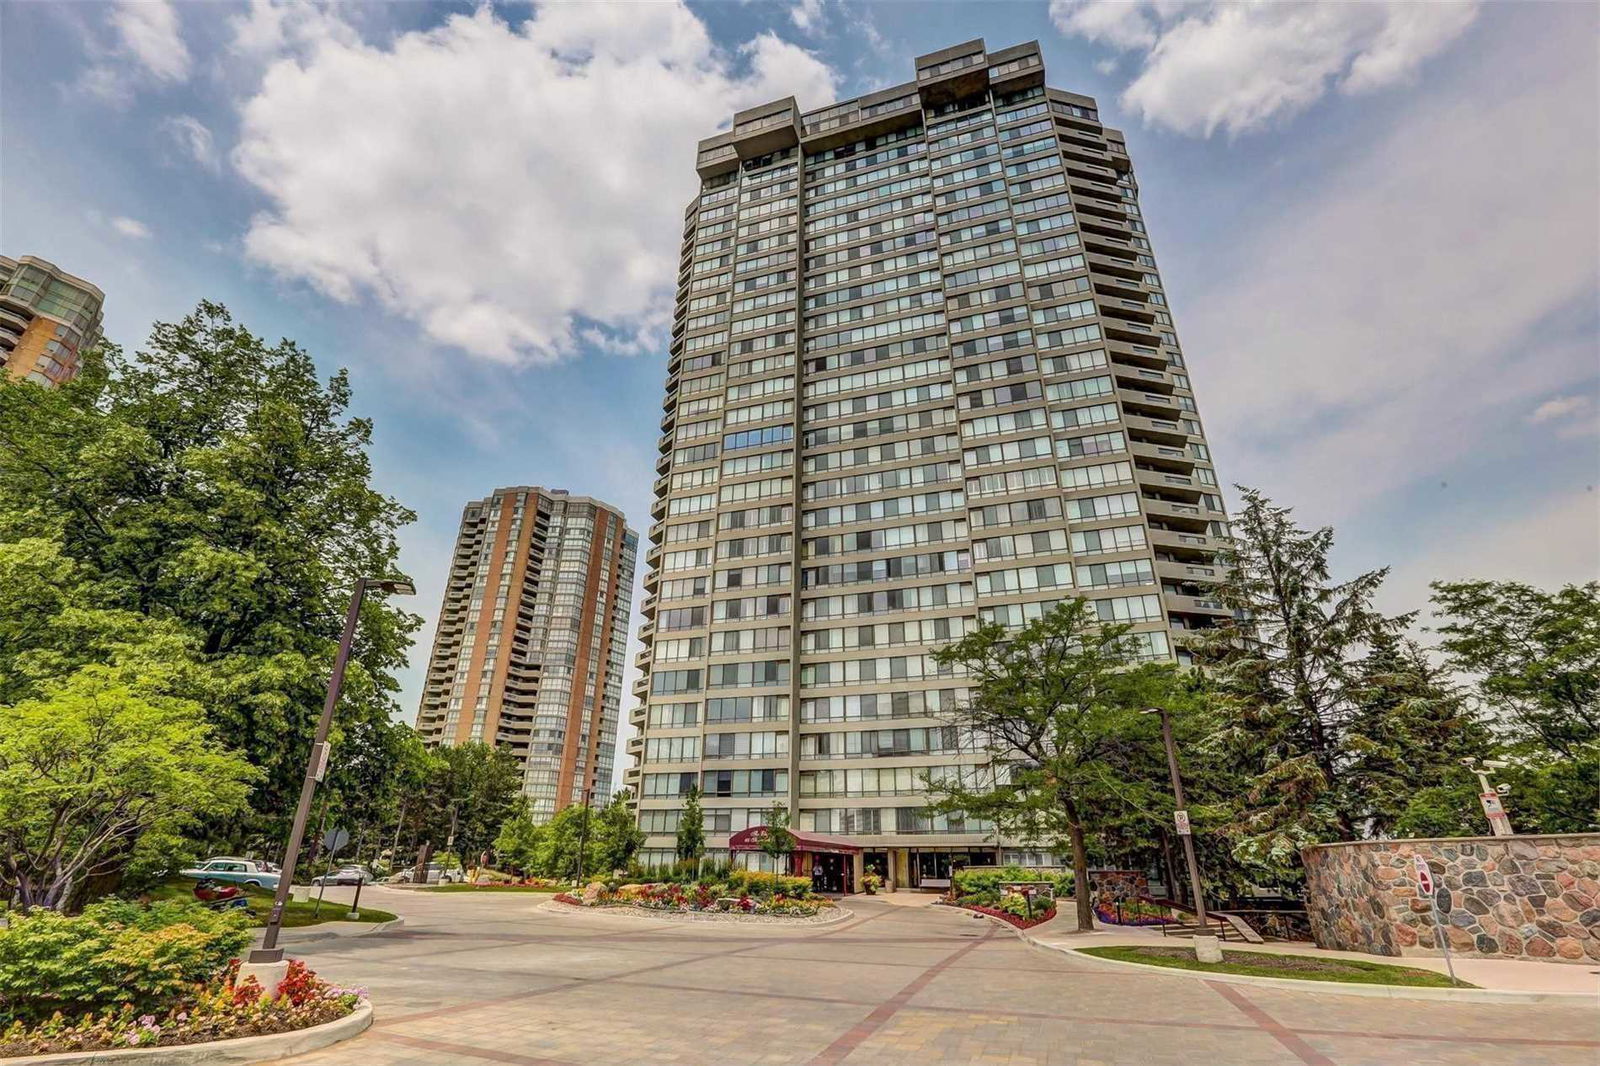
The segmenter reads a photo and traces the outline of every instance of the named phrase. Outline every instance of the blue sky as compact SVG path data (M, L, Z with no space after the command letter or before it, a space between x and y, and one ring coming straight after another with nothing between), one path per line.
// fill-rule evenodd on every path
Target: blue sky
M295 337L328 369L347 366L360 412L374 419L377 483L421 515L403 536L405 566L420 580L419 608L432 620L460 506L501 484L547 484L619 504L643 535L651 485L681 208L692 194L695 138L712 134L730 112L793 93L805 108L911 79L913 57L976 36L995 48L1038 38L1054 85L1095 96L1108 123L1126 130L1149 225L1223 477L1293 504L1307 523L1335 523L1341 569L1395 567L1386 607L1415 610L1431 577L1497 576L1548 584L1595 577L1600 570L1600 146L1593 4L842 3L480 5L0 2L0 251L40 255L107 290L106 332L129 348L203 297L220 300L259 334ZM407 678L406 711L412 712L431 623Z

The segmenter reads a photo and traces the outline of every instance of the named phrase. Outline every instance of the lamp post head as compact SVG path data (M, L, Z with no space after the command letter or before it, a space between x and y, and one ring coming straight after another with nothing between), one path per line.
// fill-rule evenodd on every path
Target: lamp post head
M392 579L374 579L368 578L363 580L368 587L388 593L402 595L414 595L416 591L414 583L410 580L402 578Z

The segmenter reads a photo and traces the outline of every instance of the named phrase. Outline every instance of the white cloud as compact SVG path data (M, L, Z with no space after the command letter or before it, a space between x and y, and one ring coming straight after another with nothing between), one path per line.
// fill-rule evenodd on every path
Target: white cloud
M1589 396L1573 394L1555 397L1538 405L1528 417L1529 423L1536 425L1554 422L1569 422L1576 416L1585 415L1593 409L1593 401Z
M816 57L767 33L730 54L715 47L701 21L680 4L545 6L514 28L486 8L450 19L433 31L406 33L380 48L328 32L298 59L281 59L268 68L257 93L244 104L235 166L272 201L244 236L247 255L287 278L302 279L343 302L368 294L420 325L430 338L504 364L547 361L570 354L582 328L597 326L623 348L668 321L681 211L694 192L693 149L738 109L792 93L808 108L832 101L835 76Z
M109 224L113 229L123 236L135 239L145 239L151 237L151 232L146 225L135 219L120 216L109 219Z
M1364 3L1200 2L1181 0L1051 0L1051 20L1063 32L1143 55L1143 68L1123 94L1121 102L1148 122L1186 133L1209 135L1219 128L1234 134L1259 129L1270 121L1303 111L1326 93L1330 84L1347 93L1372 92L1413 78L1420 66L1460 36L1477 16L1478 2L1379 0Z
M789 10L790 21L802 32L808 34L816 34L822 32L825 17L822 0L799 0Z
M1347 144L1331 146L1322 179L1258 211L1259 226L1205 248L1196 290L1178 295L1176 313L1225 476L1258 484L1284 499L1319 499L1335 510L1322 521L1347 517L1379 496L1437 477L1472 453L1496 454L1496 433L1516 433L1525 413L1543 398L1591 388L1596 374L1592 334L1600 261L1593 235L1600 226L1592 41L1569 32L1539 46L1510 34L1481 63L1498 78L1464 70L1397 112L1388 132L1352 156ZM1539 189L1538 196L1507 195L1507 188Z
M177 84L187 80L192 70L192 58L181 34L177 12L170 0L119 0L109 8L107 19L110 43L90 41L88 46L95 60L86 66L77 83L82 90L114 103L126 103L139 86L156 83Z
M205 169L214 173L221 171L221 159L210 129L197 118L187 115L171 116L162 122L161 128L189 157Z

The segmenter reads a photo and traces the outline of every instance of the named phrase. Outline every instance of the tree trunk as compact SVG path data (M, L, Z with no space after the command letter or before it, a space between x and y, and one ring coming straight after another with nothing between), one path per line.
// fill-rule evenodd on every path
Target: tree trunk
M1067 825L1072 854L1074 878L1074 894L1076 902L1077 932L1088 933L1093 931L1093 910L1089 884L1087 852L1083 827L1081 821L1077 816L1075 805L1064 799L1063 804L1067 814Z

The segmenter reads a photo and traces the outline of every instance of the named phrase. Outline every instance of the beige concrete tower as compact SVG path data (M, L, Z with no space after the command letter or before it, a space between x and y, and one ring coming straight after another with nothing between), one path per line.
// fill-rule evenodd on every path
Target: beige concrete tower
M1093 99L1048 88L1038 47L1031 43L990 54L975 40L917 60L915 81L804 114L791 98L736 114L731 130L699 145L700 194L686 211L646 583L633 784L649 862L668 861L684 792L701 789L712 854L777 801L789 805L797 831L859 846L861 860L905 886L944 886L954 865L1029 858L973 819L926 813L923 774L976 775L982 748L940 714L964 695L964 679L939 668L928 653L986 620L1016 627L1069 596L1087 596L1103 620L1132 623L1147 658L1184 658L1184 636L1226 614L1208 594L1226 518L1121 134L1101 125ZM834 878L842 861L818 857Z
M597 500L525 485L503 489L465 506L416 725L426 744L436 745L478 740L511 748L524 766L524 790L537 822L546 820L591 789L602 803L612 782L637 542L619 510Z

